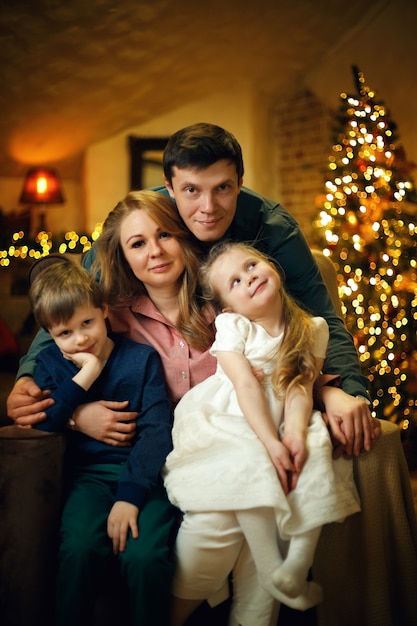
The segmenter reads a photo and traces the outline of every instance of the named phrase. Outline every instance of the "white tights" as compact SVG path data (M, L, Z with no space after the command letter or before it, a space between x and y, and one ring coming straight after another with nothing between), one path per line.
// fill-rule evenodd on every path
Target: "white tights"
M321 529L320 527L292 537L289 543L287 554L284 558L280 550L278 533L273 509L265 507L236 511L236 516L253 556L261 585L276 599L290 607L299 610L305 610L319 603L322 598L322 589L317 583L307 581L308 572L313 563L314 555Z

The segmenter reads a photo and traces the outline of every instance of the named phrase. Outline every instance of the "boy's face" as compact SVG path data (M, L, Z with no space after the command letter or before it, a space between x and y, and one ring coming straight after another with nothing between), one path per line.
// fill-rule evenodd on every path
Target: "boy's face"
M219 240L223 236L233 220L236 211L237 199L243 181L238 179L235 164L223 158L205 169L200 170L192 167L180 169L174 165L173 169L172 186L166 179L166 186L170 195L176 202L179 213L187 227L198 240L205 242L213 242Z
M82 352L88 352L94 354L97 358L102 359L106 358L105 355L107 339L107 330L105 320L107 316L107 309L96 308L89 304L78 307L73 315L67 322L54 325L48 328L48 331L58 347L66 358L70 358L73 355Z

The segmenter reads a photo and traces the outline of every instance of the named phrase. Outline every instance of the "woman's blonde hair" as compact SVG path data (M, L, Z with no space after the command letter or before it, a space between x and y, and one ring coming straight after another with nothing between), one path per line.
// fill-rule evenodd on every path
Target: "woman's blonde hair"
M304 310L286 290L283 285L283 277L275 261L255 248L245 243L225 241L215 245L211 250L206 261L201 265L199 275L204 297L219 312L226 304L222 302L220 294L213 288L211 280L211 270L216 260L221 256L231 250L240 249L252 257L270 263L281 279L280 295L282 300L282 308L285 325L284 335L275 369L272 375L272 385L277 396L284 395L292 387L296 385L303 388L307 384L315 380L317 373L316 359L313 353L314 343L314 329L311 315Z
M99 280L107 302L112 304L132 298L135 294L147 292L140 280L135 276L124 255L120 240L121 223L132 211L143 210L160 227L179 241L184 258L185 266L178 295L179 309L179 317L176 326L188 344L197 349L206 350L213 341L213 330L202 310L204 303L198 286L199 250L190 233L182 221L173 202L162 194L149 190L131 191L109 214L104 222L101 234L95 245L98 254L91 270L99 275Z

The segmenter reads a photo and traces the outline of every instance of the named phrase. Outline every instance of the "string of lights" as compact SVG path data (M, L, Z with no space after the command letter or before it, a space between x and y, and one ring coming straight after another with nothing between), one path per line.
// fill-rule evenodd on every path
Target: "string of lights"
M67 231L60 240L55 239L51 232L42 231L38 233L34 239L29 238L23 231L19 231L12 234L10 245L4 249L0 251L0 267L7 268L15 261L28 259L34 261L42 257L54 252L62 254L71 253L84 253L88 251L99 236L101 232L101 223L98 223L89 237L84 234L79 234L74 231Z
M341 94L341 105L337 119L339 127L329 159L323 204L315 223L317 240L325 255L331 257L337 269L339 289L347 328L353 336L363 371L368 376L376 415L398 423L406 430L417 417L417 202L414 184L410 176L411 166L406 160L404 151L397 142L396 128L383 104L376 101L375 93L366 85L363 74L354 68L359 95Z

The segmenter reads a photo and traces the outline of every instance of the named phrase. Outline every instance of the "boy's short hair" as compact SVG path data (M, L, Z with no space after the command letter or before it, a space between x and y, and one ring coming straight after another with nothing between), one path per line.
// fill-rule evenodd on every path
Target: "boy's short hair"
M56 263L68 263L72 262L69 257L63 254L57 253L51 253L47 255L40 258L33 263L30 268L28 274L28 282L30 287L38 274L45 269L50 266Z
M63 263L57 262L47 266L37 273L33 280L30 288L29 295L34 315L39 325L46 330L57 324L67 322L74 314L76 309L82 306L91 305L95 308L103 308L104 300L102 292L94 277L80 265L71 261Z
M220 127L209 123L196 123L178 131L171 136L165 148L163 156L163 164L164 174L169 183L172 184L174 166L180 169L189 168L204 169L222 159L228 160L235 164L239 181L243 177L244 169L241 147L237 140L231 133Z

